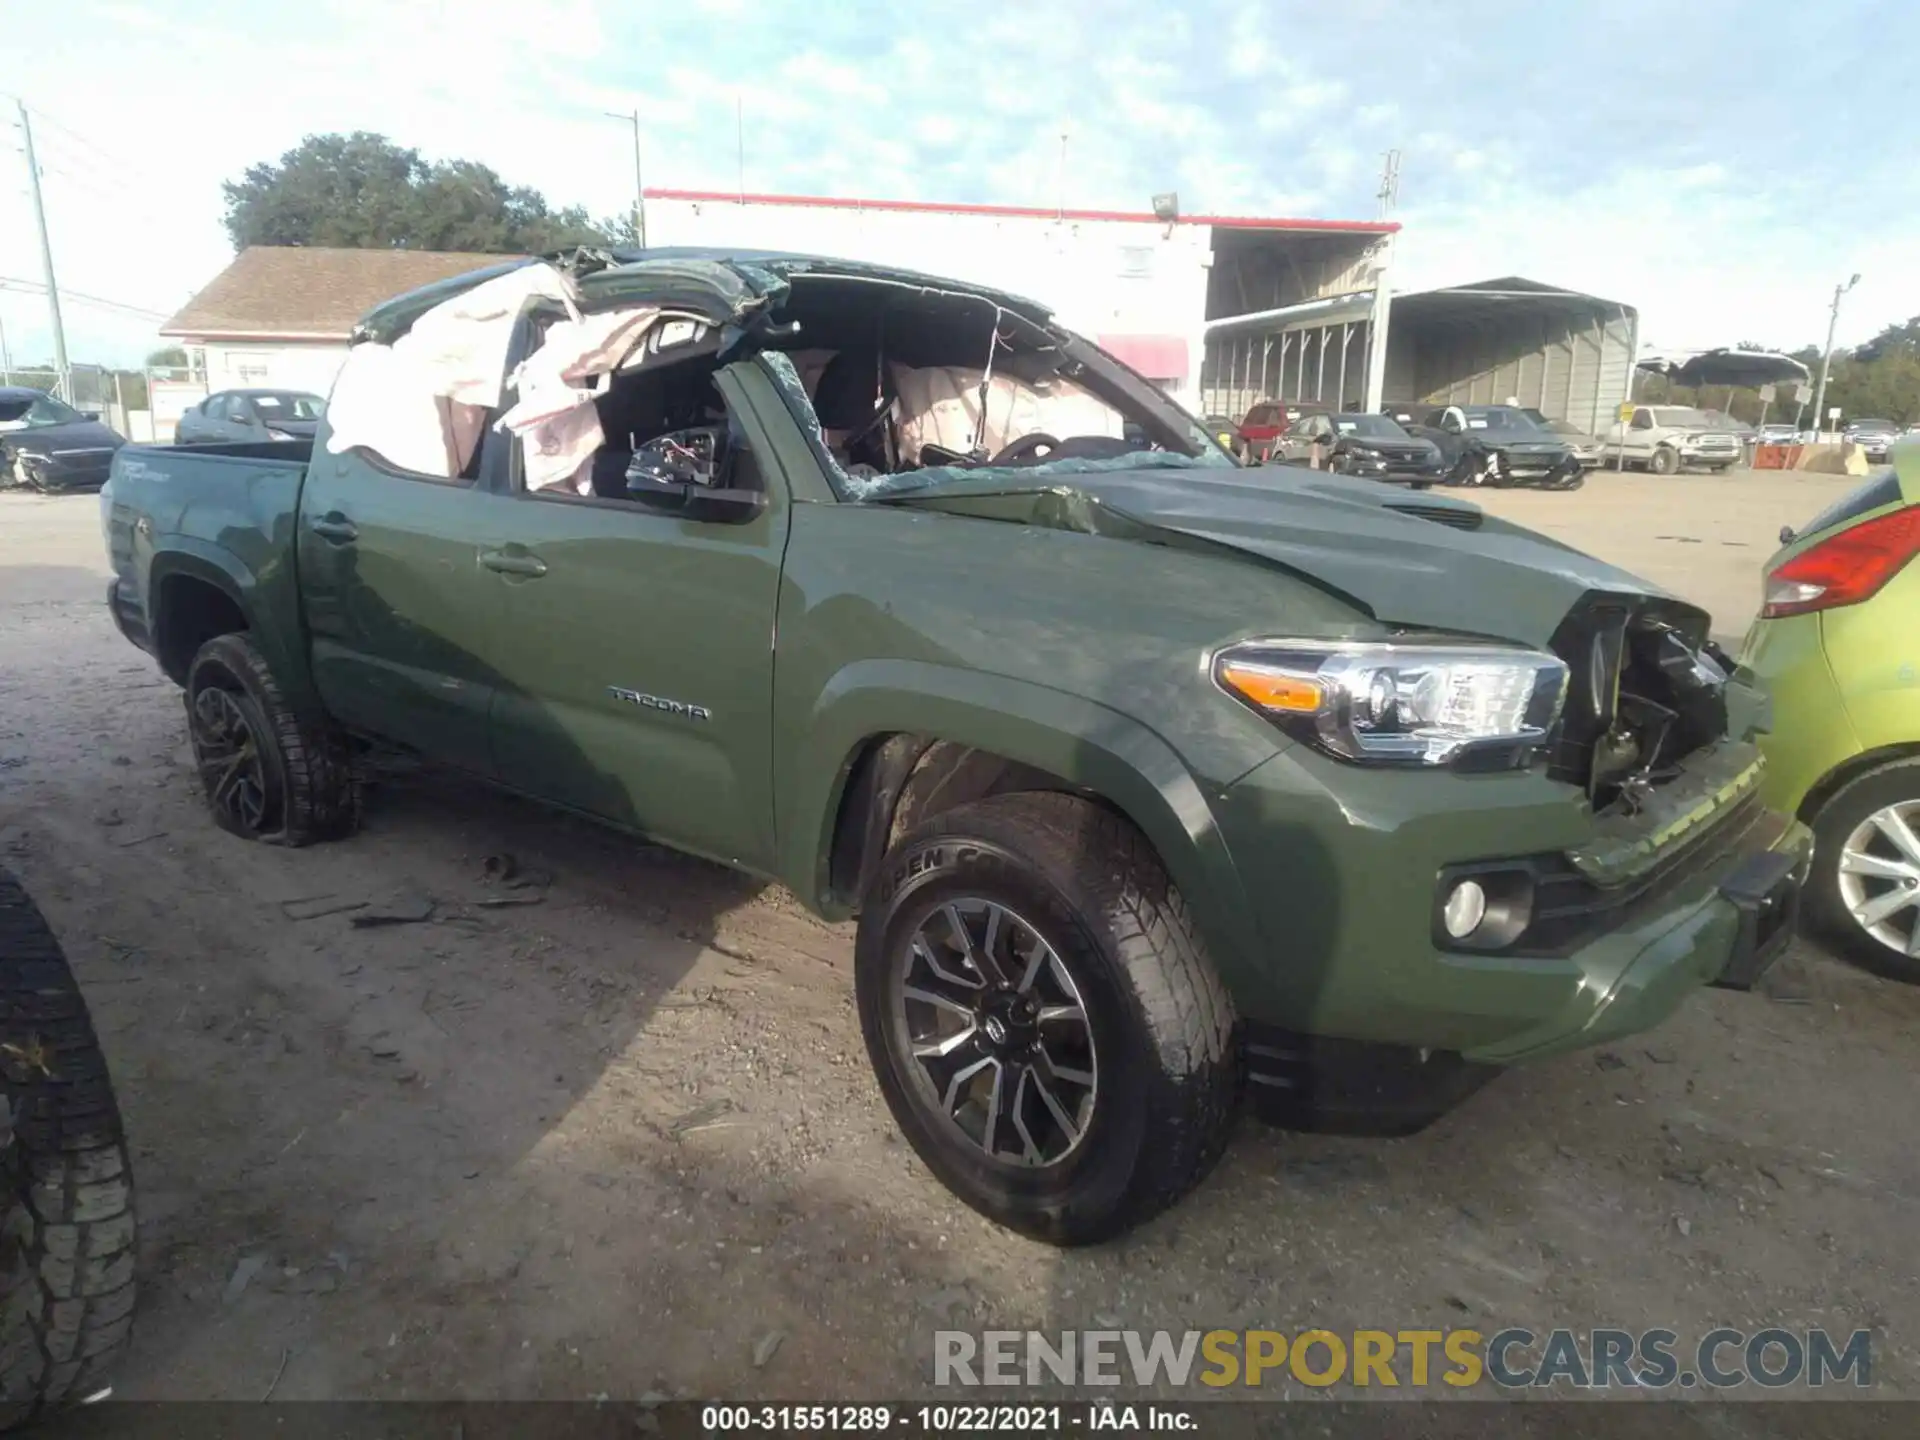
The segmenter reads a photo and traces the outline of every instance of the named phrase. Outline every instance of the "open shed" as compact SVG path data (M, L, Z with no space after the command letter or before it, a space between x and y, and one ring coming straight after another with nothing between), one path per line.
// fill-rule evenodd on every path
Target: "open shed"
M1511 276L1469 284L1400 295L1392 299L1383 399L1402 404L1497 404L1512 400L1593 433L1603 430L1629 395L1634 358L1638 347L1638 313L1626 304Z

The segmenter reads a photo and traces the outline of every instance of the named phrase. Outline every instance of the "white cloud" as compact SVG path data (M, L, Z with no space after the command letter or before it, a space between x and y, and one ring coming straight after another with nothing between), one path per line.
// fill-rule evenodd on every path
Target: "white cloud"
M632 199L631 135L605 112L641 109L648 183L725 190L735 183L734 95L744 92L748 187L912 198L1137 207L1156 189L1177 189L1187 210L1371 216L1380 150L1403 149L1401 284L1427 284L1518 272L1620 298L1643 309L1647 338L1680 345L1754 339L1797 345L1822 334L1833 281L1862 271L1842 318L1843 342L1920 311L1920 220L1895 93L1858 80L1878 58L1920 45L1920 8L1831 16L1809 85L1825 86L1822 106L1790 107L1762 129L1700 125L1699 116L1751 99L1751 67L1700 68L1684 57L1799 15L1788 0L1712 0L1661 14L1662 46L1621 52L1621 14L1551 6L1509 13L1493 27L1438 23L1420 0L1354 0L1335 12L1226 0L1184 8L979 0L958 25L909 6L896 16L825 5L609 7L583 0L310 0L292 52L278 20L237 0L209 0L192 11L135 0L68 0L9 18L7 84L86 140L48 125L39 137L62 285L170 312L227 260L220 183L320 132L367 128L436 156L472 157L564 204L612 214ZM75 303L67 308L77 358L135 359L151 342L150 324ZM36 277L39 263L14 157L0 151L0 276ZM44 304L37 295L0 290L0 312L16 357L45 354ZM1334 66L1359 36L1367 65ZM1063 187L1059 136L1071 129Z

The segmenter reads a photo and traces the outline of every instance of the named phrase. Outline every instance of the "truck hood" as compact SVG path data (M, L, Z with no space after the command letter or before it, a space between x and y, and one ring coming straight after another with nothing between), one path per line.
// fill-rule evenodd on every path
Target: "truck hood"
M1559 623L1580 598L1593 592L1660 600L1667 611L1695 616L1700 635L1707 633L1707 615L1638 577L1460 501L1427 494L1411 497L1401 488L1284 467L1235 468L1114 471L984 486L961 479L890 495L880 502L1157 543L1214 545L1270 563L1336 593L1384 624L1498 638L1545 648Z

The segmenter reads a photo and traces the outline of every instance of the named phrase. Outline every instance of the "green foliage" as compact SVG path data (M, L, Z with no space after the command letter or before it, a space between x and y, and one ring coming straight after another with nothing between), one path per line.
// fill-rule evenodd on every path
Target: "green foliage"
M147 367L158 369L185 369L190 364L186 350L179 346L164 346L148 353L144 362Z
M605 237L580 206L552 211L544 197L532 188L508 186L490 167L466 160L427 162L417 150L400 147L377 133L310 135L276 162L251 165L239 181L225 183L226 228L237 249L256 244L448 250L493 253L535 253L577 244L604 243Z

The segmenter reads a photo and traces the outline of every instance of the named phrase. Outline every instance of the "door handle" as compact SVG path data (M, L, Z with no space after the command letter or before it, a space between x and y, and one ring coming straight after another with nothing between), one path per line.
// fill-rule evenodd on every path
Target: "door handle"
M357 539L357 527L344 516L334 512L310 522L309 527L312 532L326 539L340 543L350 542Z
M527 578L537 578L547 573L547 564L537 556L523 551L494 550L482 552L479 558L480 564L490 570L506 575Z

